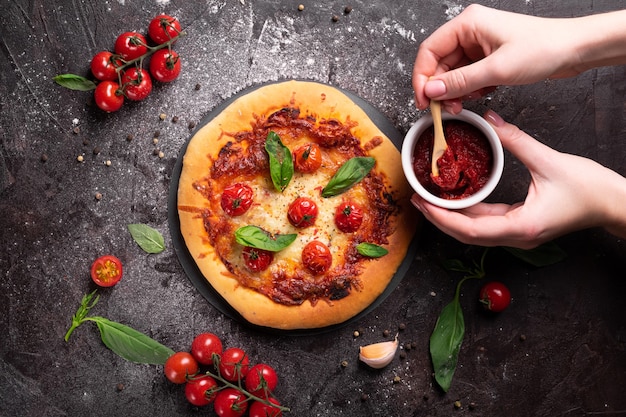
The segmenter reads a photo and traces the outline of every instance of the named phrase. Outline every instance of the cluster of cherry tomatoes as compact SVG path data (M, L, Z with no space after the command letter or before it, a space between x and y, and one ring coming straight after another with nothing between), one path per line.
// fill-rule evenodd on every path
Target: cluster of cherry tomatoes
M164 364L164 372L167 379L176 384L185 384L185 396L191 404L200 407L212 404L216 415L220 417L241 417L247 412L250 417L280 417L284 408L272 393L278 382L277 374L271 366L262 363L251 366L249 358L245 351L236 347L224 349L219 337L211 333L201 333L195 337L191 345L191 352L175 352Z
M134 101L144 100L152 92L152 78L160 82L170 82L177 78L181 70L181 61L177 52L172 49L172 45L181 34L181 27L179 21L174 17L162 14L152 19L148 27L148 38L152 41L151 45L142 33L131 31L122 33L115 41L114 52L108 51L98 52L92 59L90 66L94 77L100 81L97 85L94 94L95 104L104 111L111 112L119 110L123 105L125 98ZM144 67L144 60L149 57L148 71Z

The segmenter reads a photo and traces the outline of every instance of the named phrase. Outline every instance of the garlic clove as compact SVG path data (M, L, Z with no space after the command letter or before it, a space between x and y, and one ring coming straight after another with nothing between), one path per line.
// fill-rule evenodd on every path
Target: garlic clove
M369 366L376 369L380 369L388 365L393 359L398 348L398 337L397 333L395 339L392 341L381 342L360 347L359 350L359 359Z

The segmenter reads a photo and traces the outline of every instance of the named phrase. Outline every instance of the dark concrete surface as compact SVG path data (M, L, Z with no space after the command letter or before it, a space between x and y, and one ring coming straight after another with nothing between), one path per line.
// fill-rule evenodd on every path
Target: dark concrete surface
M303 12L295 1L69 0L36 1L4 0L0 3L0 294L0 416L144 416L213 415L212 409L200 410L187 404L181 387L167 383L160 366L131 364L104 347L94 324L85 324L66 342L62 339L82 296L94 288L87 269L95 257L109 252L122 258L126 276L117 287L100 291L101 299L93 313L134 327L175 350L187 350L195 334L210 330L223 338L225 345L246 348L254 362L267 362L277 369L280 379L276 394L295 416L553 416L626 415L626 375L625 242L598 230L578 232L556 241L569 254L565 261L542 269L529 266L496 248L487 257L488 277L506 282L514 296L508 311L493 317L481 312L476 301L480 282L467 282L462 297L467 330L451 390L445 395L434 386L427 342L440 309L452 298L459 275L445 271L440 263L450 258L477 259L482 250L460 244L425 223L418 237L418 250L406 277L388 299L366 317L330 333L296 337L263 333L223 316L203 298L185 275L171 244L167 207L171 176L179 151L190 136L190 128L224 100L247 87L284 78L312 79L349 90L373 104L404 134L420 114L415 110L410 77L417 46L428 34L469 4L464 1L436 0L350 1L352 13L344 14L345 1L303 1ZM480 114L489 106L551 147L592 158L626 175L626 67L593 70L577 78L499 90L488 99L466 105ZM178 16L188 35L175 46L183 60L183 73L174 83L158 86L149 98L107 116L93 107L89 94L66 90L51 82L54 75L71 72L87 76L90 58L98 51L112 48L116 35L127 30L145 31L150 19L162 11ZM508 10L544 16L575 16L622 8L621 0L506 0L480 2ZM399 335L402 353L384 370L369 370L357 361L359 345L382 341L385 329L393 335L402 322L406 327ZM492 200L512 202L523 199L529 179L524 167L508 154L504 177ZM125 227L130 223L146 223L165 235L167 250L148 256L133 242ZM164 153L163 159L153 154L156 147Z

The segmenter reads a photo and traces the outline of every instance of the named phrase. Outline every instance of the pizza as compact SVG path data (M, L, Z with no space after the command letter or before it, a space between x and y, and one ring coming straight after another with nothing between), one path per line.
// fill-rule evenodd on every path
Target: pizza
M284 330L320 328L344 322L366 309L387 287L404 258L416 228L416 216L408 203L411 192L402 171L399 151L363 110L341 91L325 84L300 81L286 81L263 86L240 96L194 133L185 150L178 186L177 203L181 234L189 253L212 288L248 322L260 326Z

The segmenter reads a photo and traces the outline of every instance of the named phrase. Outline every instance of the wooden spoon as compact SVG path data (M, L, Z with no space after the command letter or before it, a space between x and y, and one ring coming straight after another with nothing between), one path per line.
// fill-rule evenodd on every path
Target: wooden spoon
M431 100L431 104L430 104L434 127L434 141L431 166L432 175L435 177L439 177L439 170L437 162L447 148L447 144L445 139L441 114L441 105L439 101Z

